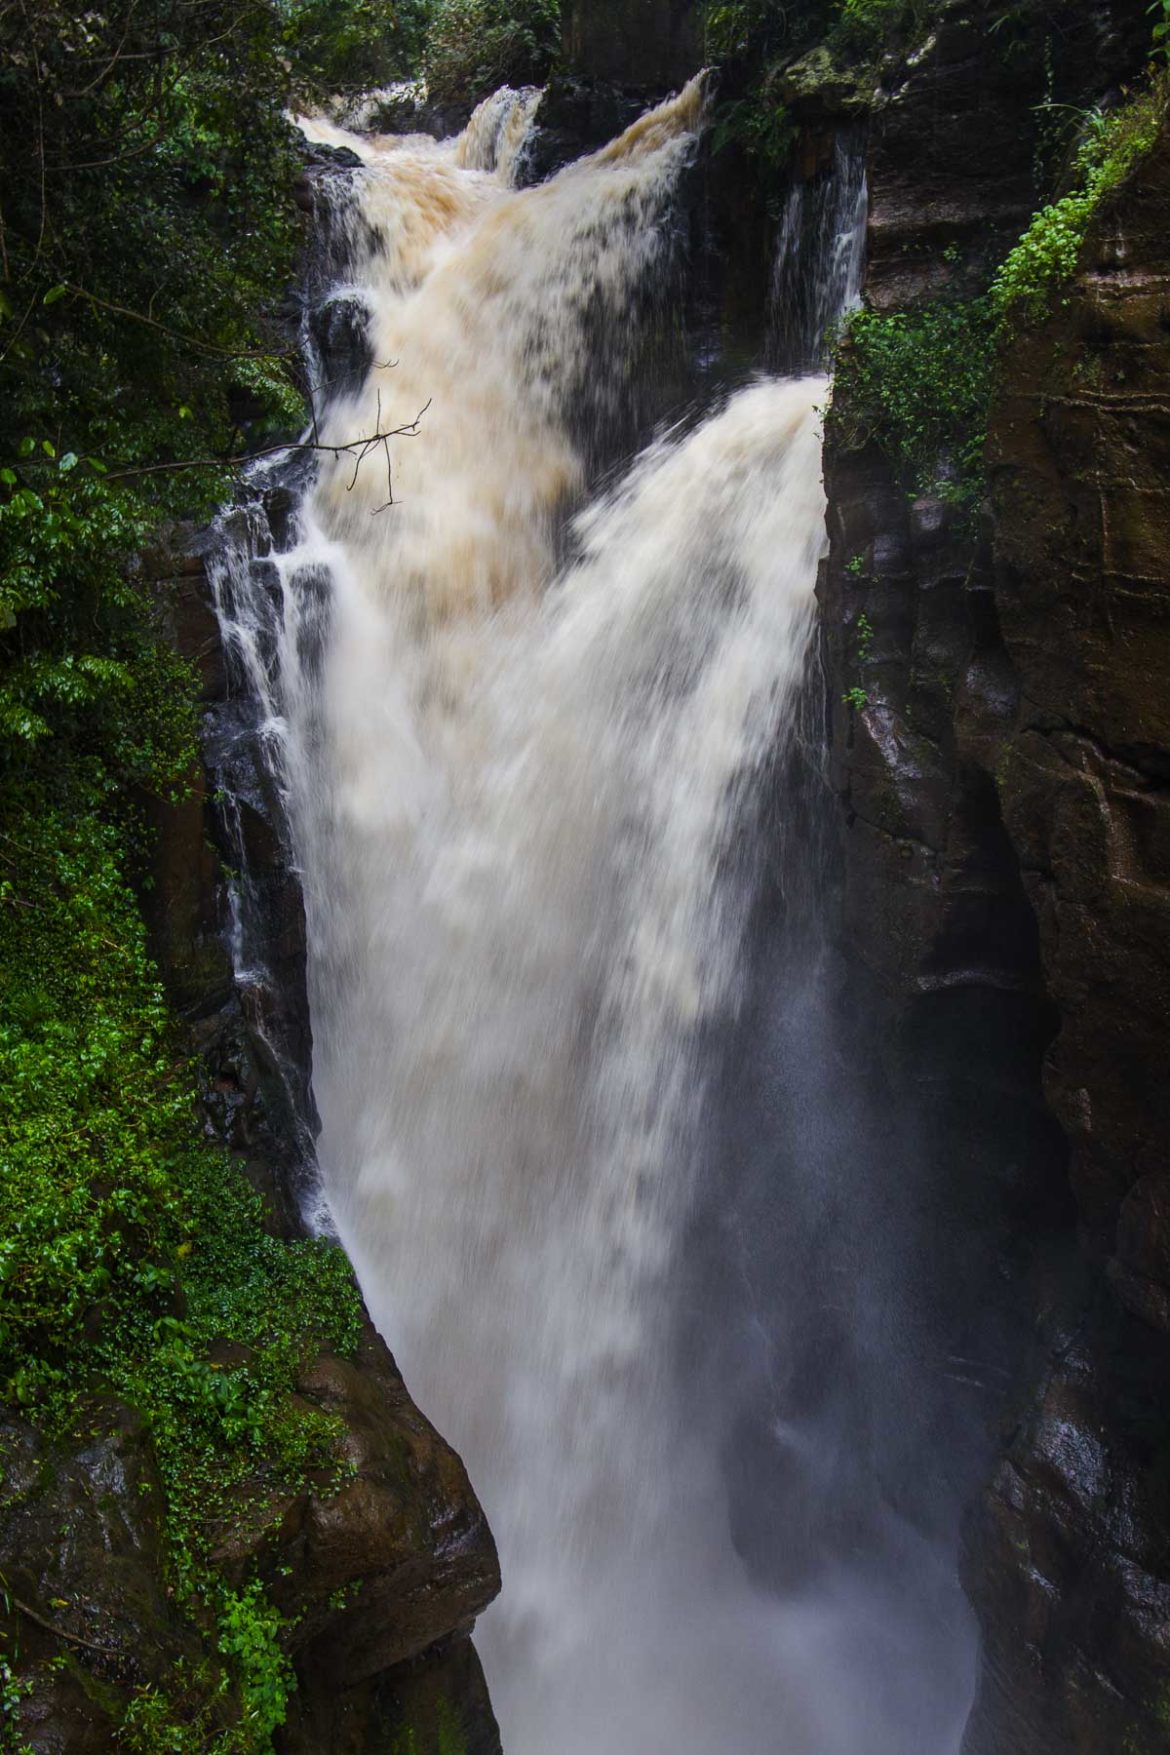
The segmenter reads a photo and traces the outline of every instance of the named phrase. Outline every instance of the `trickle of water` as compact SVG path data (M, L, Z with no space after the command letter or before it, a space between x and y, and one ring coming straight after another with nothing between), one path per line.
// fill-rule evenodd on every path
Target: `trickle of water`
M829 359L833 326L860 301L864 261L867 197L863 133L856 126L836 131L827 163L809 173L798 162L791 170L781 213L770 293L770 327L769 360L774 370L789 372L824 370Z
M755 781L791 736L813 623L813 586L825 541L817 377L750 384L695 427L667 432L582 511L597 435L619 427L678 237L675 197L703 120L697 80L604 149L531 190L510 187L533 110L533 93L497 93L457 142L359 139L358 193L341 211L351 292L367 309L375 364L358 391L332 397L319 426L324 445L369 445L325 460L299 515L299 540L275 561L281 610L275 660L254 659L283 763L306 898L321 1163L331 1210L374 1314L420 1404L463 1453L498 1540L506 1586L478 1635L510 1755L905 1755L881 1724L867 1729L863 1681L841 1666L852 1641L873 1640L874 1601L855 1588L782 1603L750 1582L731 1543L720 1457L680 1390L674 1350L679 1261L696 1194L707 1043L736 1011L751 890L734 845ZM305 124L329 144L353 143L330 123ZM425 409L415 436L380 439ZM237 621L243 655L257 643Z

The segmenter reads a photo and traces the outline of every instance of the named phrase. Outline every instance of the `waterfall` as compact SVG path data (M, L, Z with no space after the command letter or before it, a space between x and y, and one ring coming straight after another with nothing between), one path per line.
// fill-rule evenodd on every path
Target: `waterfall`
M897 1755L957 1748L953 1707L873 1709L873 1675L937 1655L913 1649L885 1590L843 1572L783 1596L737 1552L716 1421L697 1403L684 1348L687 1235L701 1217L711 1078L742 1009L757 864L745 842L761 788L796 738L825 536L819 425L825 378L760 379L651 433L646 363L678 340L674 297L684 249L678 197L703 125L701 80L544 184L516 189L537 94L499 92L456 140L353 136L322 120L302 124L312 139L358 155L331 208L332 302L357 324L368 369L331 372L318 351L317 469L262 566L226 542L216 573L224 635L258 702L261 735L276 752L306 902L320 1164L327 1210L354 1262L370 1307L420 1405L462 1452L500 1545L505 1588L478 1633L509 1755ZM840 308L854 234L825 282Z
M782 209L769 299L771 324L769 360L774 371L799 372L824 369L832 326L860 300L867 204L863 131L856 124L836 131L823 162L810 165L798 161L790 172Z

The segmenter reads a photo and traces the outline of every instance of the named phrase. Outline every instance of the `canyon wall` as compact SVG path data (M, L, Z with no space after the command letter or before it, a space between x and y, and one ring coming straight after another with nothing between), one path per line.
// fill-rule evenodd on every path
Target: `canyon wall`
M1170 1235L1166 1220L1167 888L1167 420L1170 158L1165 139L1097 212L1072 285L1061 289L1045 322L1019 326L1000 363L990 434L991 505L973 516L934 496L912 497L879 442L830 443L827 459L832 554L822 586L835 784L844 814L843 937L887 1021L893 1077L907 1094L945 1083L956 1215L981 1210L1016 1287L1027 1368L1009 1403L989 1487L968 1519L964 1573L983 1628L983 1667L967 1755L1164 1750L1170 1728L1170 1424L1165 1413ZM977 287L1036 205L1037 102L1052 97L1053 44L1042 19L1006 60L988 8L952 7L912 67L888 71L871 115L868 298L882 311ZM1056 44L1057 71L1070 101L1111 95L1144 59L1137 9L1086 8Z

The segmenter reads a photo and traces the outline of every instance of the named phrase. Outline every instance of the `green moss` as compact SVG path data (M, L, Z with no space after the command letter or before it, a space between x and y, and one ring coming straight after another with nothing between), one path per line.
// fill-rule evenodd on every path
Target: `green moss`
M467 1755L467 1745L460 1715L446 1698L441 1698L435 1708L433 1725L423 1728L417 1725L409 1725L397 1730L388 1755Z

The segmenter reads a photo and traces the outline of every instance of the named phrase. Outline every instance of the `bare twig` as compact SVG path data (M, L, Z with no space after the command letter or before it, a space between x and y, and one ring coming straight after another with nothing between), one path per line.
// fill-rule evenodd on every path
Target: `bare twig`
M9 1599L19 1612L32 1622L51 1634L60 1639L112 1657L119 1657L124 1655L115 1648L100 1644L55 1625L12 1594Z
M361 464L370 451L382 446L387 457L389 500L373 510L378 512L395 503L393 499L389 441L394 438L412 438L419 435L421 421L432 404L429 400L412 420L395 428L377 431L369 437L336 444L323 443L318 440L304 440L270 446L258 451L224 458L202 458L147 465L108 472L102 479L109 481L124 480L164 473L174 473L192 469L211 468L230 469L242 467L265 458L293 452L324 453L338 459L343 455L355 458L354 474L347 487L348 492L354 487ZM378 408L380 421L380 397Z

